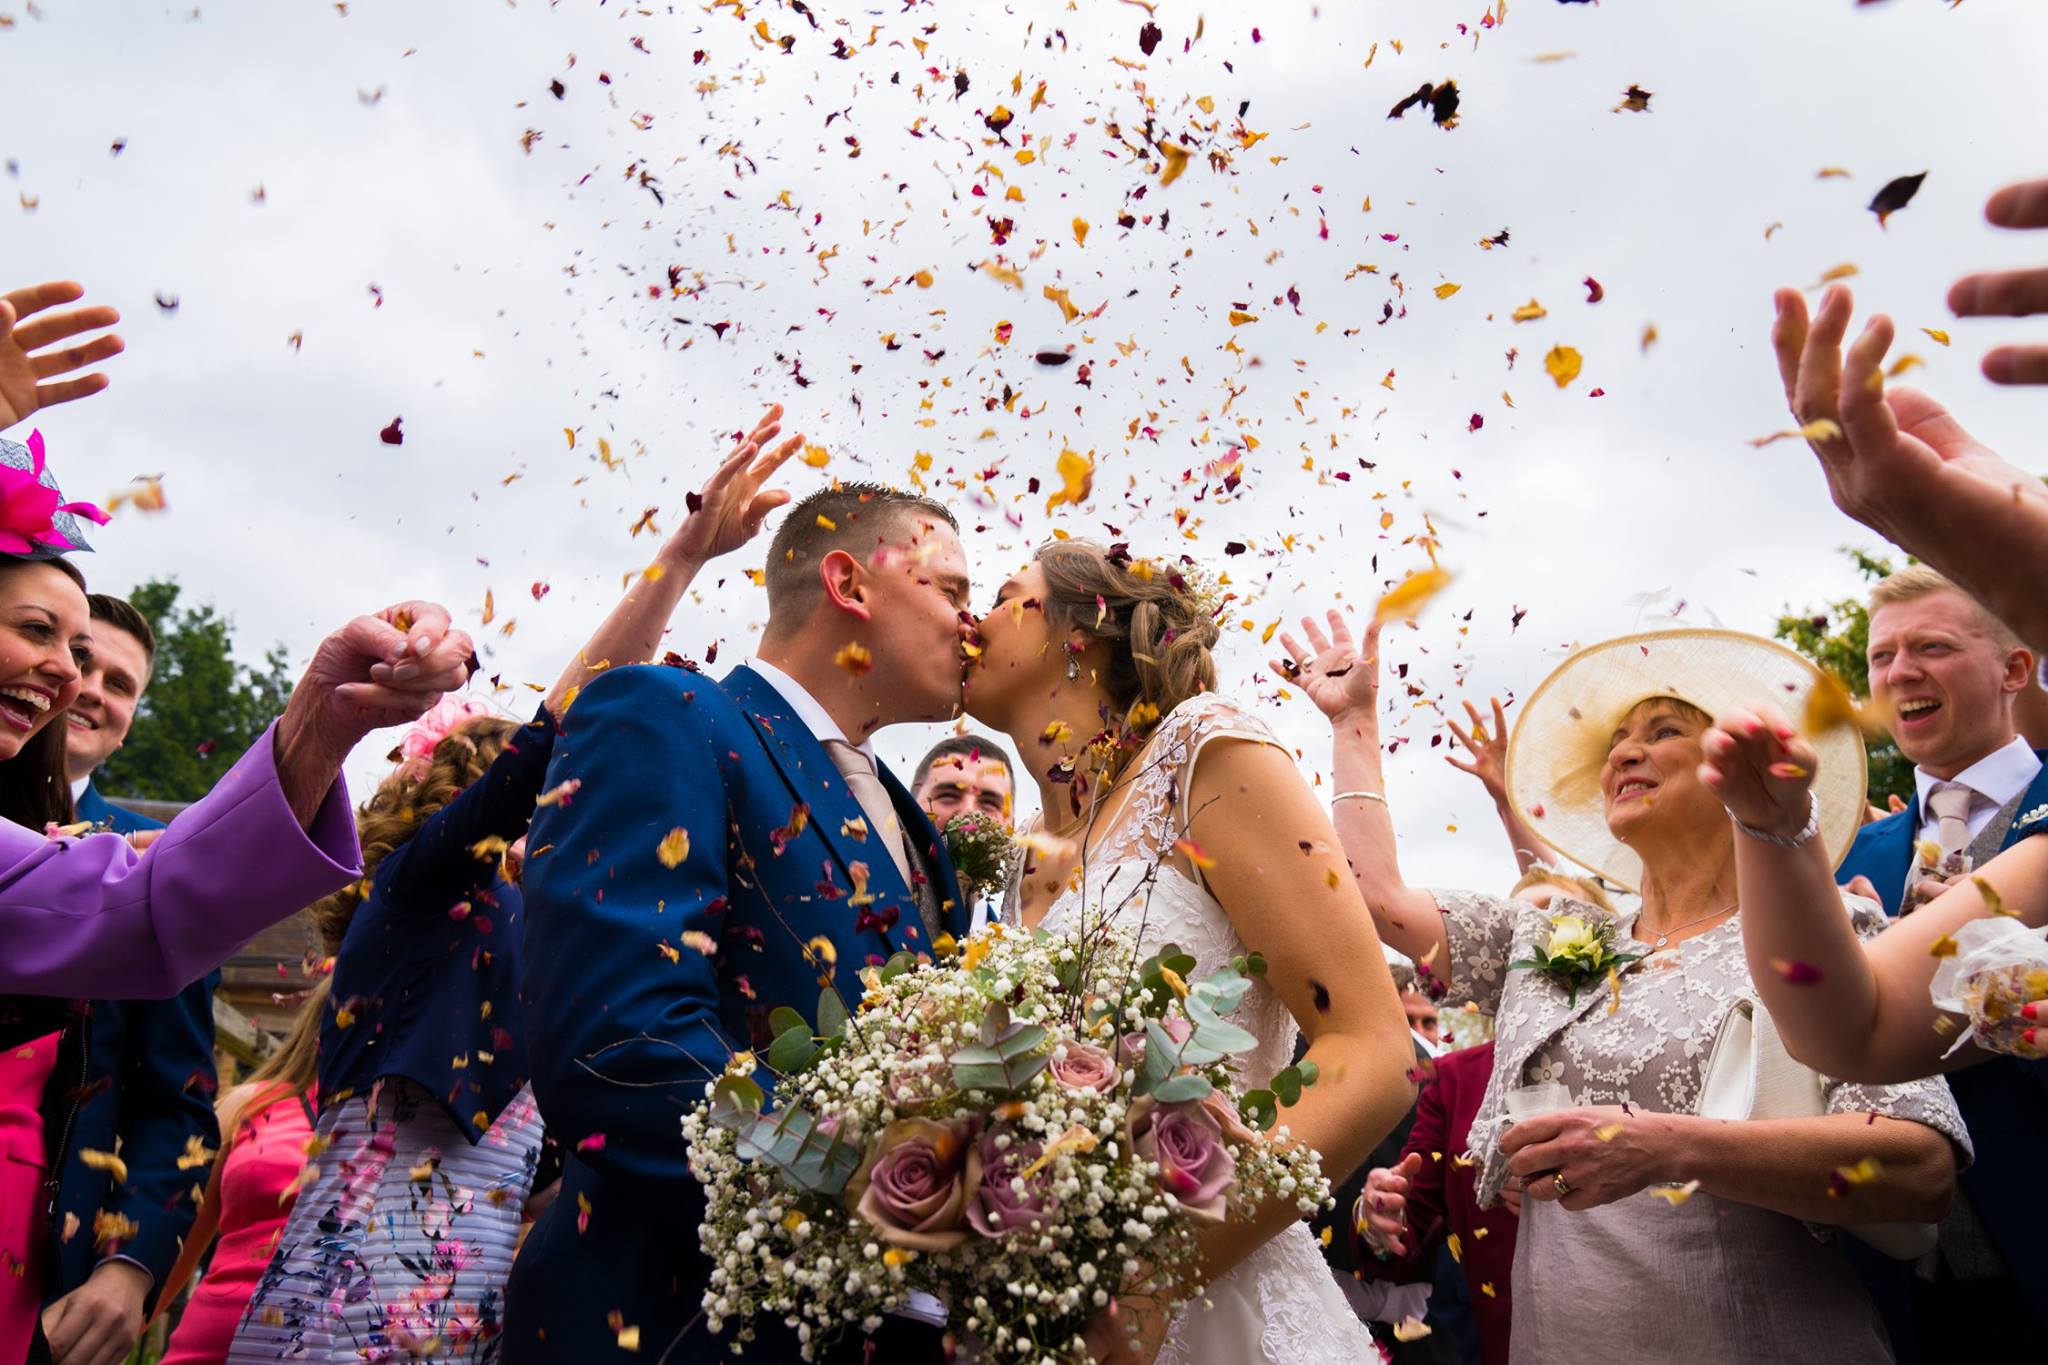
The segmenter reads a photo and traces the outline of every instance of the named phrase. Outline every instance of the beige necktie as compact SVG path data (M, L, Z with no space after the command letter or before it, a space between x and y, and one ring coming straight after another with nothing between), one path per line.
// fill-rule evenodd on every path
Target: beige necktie
M823 743L864 813L871 834L888 852L907 887L915 891L915 884L900 822L885 786L881 782L869 757L850 743L839 739L825 739Z
M1928 808L1938 821L1938 840L1945 859L1964 852L1970 847L1971 837L1968 818L1976 795L1972 788L1956 783L1945 783L1932 788L1928 798Z

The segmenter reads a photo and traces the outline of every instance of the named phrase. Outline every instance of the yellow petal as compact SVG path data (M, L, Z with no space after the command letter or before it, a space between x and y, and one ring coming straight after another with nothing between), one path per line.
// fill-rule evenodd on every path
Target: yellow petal
M1546 370L1561 389L1567 386L1580 374L1582 366L1582 356L1576 349L1568 346L1556 346L1546 355L1544 363Z
M1946 347L1951 344L1949 334L1943 330L1922 327L1922 331L1939 345Z
M1532 298L1528 303L1514 310L1511 316L1513 321L1517 323L1540 319L1547 316L1547 309L1537 300Z
M665 868L674 869L687 859L690 849L690 837L688 831L681 827L674 827L659 843L656 850L657 858Z
M1683 1204L1700 1188L1700 1182L1696 1179L1675 1187L1663 1186L1654 1186L1649 1191L1653 1196L1661 1199L1674 1207Z
M1084 457L1070 448L1063 448L1055 467L1063 485L1049 495L1047 505L1048 512L1063 504L1078 506L1090 496L1095 463L1092 451Z
M1447 282L1436 286L1434 291L1437 298L1445 299L1459 292L1461 285Z
M128 1177L127 1168L122 1158L114 1153L87 1148L81 1148L78 1153L79 1160L90 1169L109 1172L116 1184L126 1184Z
M1375 609L1375 620L1381 624L1395 620L1413 620L1432 598L1449 585L1454 575L1438 567L1414 572L1382 596Z

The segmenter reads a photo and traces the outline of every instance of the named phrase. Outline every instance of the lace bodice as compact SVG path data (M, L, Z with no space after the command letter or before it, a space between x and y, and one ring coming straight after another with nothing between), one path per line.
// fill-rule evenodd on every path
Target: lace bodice
M1739 916L1640 962L1621 976L1618 997L1604 987L1581 990L1576 998L1538 973L1510 968L1551 933L1550 915L1570 912L1600 923L1609 913L1581 902L1554 902L1546 911L1520 900L1464 891L1433 892L1446 918L1448 1006L1470 1002L1495 1017L1497 1050L1493 1075L1470 1131L1470 1151L1481 1163L1476 1185L1482 1202L1496 1198L1508 1174L1498 1140L1512 1122L1505 1107L1506 1093L1529 1081L1561 1081L1584 1104L1632 1104L1655 1111L1688 1114L1696 1110L1711 1046L1733 1006L1755 995L1742 945ZM1822 1078L1829 1113L1869 1112L1926 1124L1946 1134L1967 1154L1968 1138L1947 1086L1939 1077L1895 1086L1856 1085ZM1629 897L1614 920L1616 949L1643 956L1651 948L1632 934L1641 903ZM1845 895L1845 904L1860 935L1869 937L1887 924L1875 904Z
M1110 827L1087 857L1081 884L1063 893L1049 908L1040 926L1057 932L1107 916L1134 931L1144 953L1174 943L1197 960L1197 979L1249 951L1224 908L1203 883L1172 865L1175 841L1185 838L1195 812L1186 807L1195 765L1207 744L1224 738L1279 745L1264 723L1227 698L1206 693L1184 703L1161 721ZM1262 1360L1277 1365L1351 1365L1374 1358L1369 1337L1339 1290L1305 1222L1291 1225L1207 1287L1211 1307L1189 1306L1174 1322L1157 1365L1241 1365ZM1232 1019L1259 1040L1240 1060L1246 1084L1260 1084L1293 1061L1299 1028L1283 1001L1264 980L1255 981ZM1014 867L1004 918L1016 920L1017 878Z
M1148 954L1167 944L1175 944L1197 959L1197 978L1250 951L1209 889L1171 864L1176 841L1186 838L1194 813L1186 807L1195 764L1207 743L1227 738L1279 745L1269 728L1233 700L1205 693L1183 703L1161 721L1130 779L1130 792L1114 813L1114 822L1086 858L1082 884L1062 894L1048 910L1040 926L1056 932L1109 917L1138 935L1141 951ZM1261 1040L1242 1060L1243 1074L1258 1084L1291 1063L1298 1030L1292 1015L1267 982L1257 981L1232 1019ZM1008 915L1015 918L1014 875Z

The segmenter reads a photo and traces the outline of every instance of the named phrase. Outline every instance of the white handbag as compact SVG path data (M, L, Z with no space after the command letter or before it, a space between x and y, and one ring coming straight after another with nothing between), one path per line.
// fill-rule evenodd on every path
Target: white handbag
M1827 1114L1821 1076L1789 1055L1768 1012L1752 1000L1742 1000L1729 1012L1710 1052L1696 1113L1702 1117L1727 1120L1812 1118ZM1920 1222L1889 1222L1841 1226L1845 1230L1894 1260L1913 1261L1936 1248L1937 1224Z

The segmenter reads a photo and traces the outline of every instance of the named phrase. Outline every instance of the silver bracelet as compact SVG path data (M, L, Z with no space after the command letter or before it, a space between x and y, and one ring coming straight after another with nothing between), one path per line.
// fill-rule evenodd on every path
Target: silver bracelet
M1810 792L1810 809L1809 818L1804 827L1795 835L1789 837L1758 829L1731 815L1736 828L1744 835L1758 841L1785 848L1798 848L1814 838L1819 833L1820 815L1817 794Z
M1384 795L1380 793L1366 790L1355 790L1339 793L1332 797L1332 804L1352 799L1367 800L1378 802L1384 807L1388 804Z

